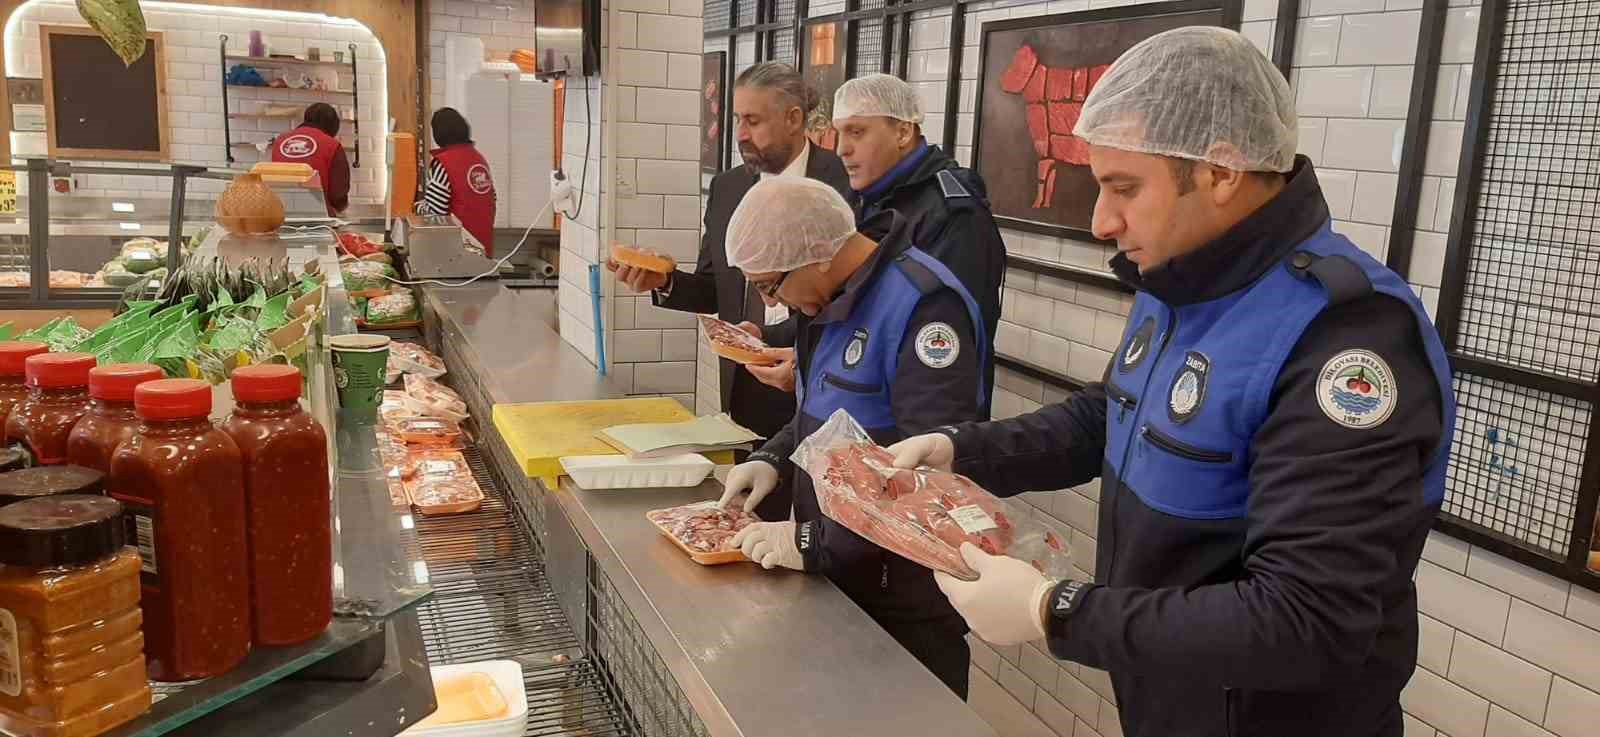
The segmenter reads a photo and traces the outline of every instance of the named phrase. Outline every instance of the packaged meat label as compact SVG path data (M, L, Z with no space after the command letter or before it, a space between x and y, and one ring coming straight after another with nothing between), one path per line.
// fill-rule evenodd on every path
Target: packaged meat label
M974 504L959 507L949 510L949 515L967 534L977 534L996 529L998 527L993 518L980 507Z

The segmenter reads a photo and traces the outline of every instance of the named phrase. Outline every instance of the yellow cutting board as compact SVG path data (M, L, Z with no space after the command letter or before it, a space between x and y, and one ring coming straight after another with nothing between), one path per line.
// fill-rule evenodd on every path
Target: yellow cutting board
M542 480L548 489L556 489L562 469L558 459L564 456L621 454L615 449L594 436L600 429L622 424L688 421L695 415L674 399L662 397L644 398L505 404L496 404L492 411L493 422L514 457L528 476ZM731 450L703 454L715 463L725 464L734 462Z

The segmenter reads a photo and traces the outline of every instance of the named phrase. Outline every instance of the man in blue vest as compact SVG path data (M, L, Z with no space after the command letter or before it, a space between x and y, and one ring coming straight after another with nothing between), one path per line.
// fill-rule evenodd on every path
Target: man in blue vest
M749 492L743 508L752 511L783 482L792 490L792 508L775 515L740 532L733 543L767 569L779 567L826 575L950 688L965 698L969 660L963 621L936 586L931 571L880 548L821 514L810 478L789 460L797 445L843 407L882 446L954 422L972 421L988 416L991 390L983 378L992 359L992 345L976 301L949 268L914 245L907 221L889 210L857 228L852 210L836 191L820 182L795 176L762 180L748 191L729 223L726 258L769 303L783 303L797 312L798 411L791 422L729 474L721 504L734 505L739 494Z
M1089 95L1074 133L1090 143L1090 164L1101 188L1092 222L1096 236L1117 240L1116 273L1139 291L1126 332L1102 380L1061 403L1004 421L958 424L896 444L896 465L953 467L998 494L1058 489L1102 478L1094 581L1050 581L1026 563L962 547L980 578L971 584L940 575L937 581L978 636L1000 645L1044 639L1056 656L1110 672L1125 735L1140 737L1255 735L1275 737L1399 737L1403 729L1399 695L1416 666L1418 627L1413 571L1441 500L1455 408L1445 351L1421 304L1402 279L1331 230L1327 207L1309 160L1295 155L1297 123L1292 92L1280 74L1244 36L1219 28L1184 28L1155 36L1125 52Z

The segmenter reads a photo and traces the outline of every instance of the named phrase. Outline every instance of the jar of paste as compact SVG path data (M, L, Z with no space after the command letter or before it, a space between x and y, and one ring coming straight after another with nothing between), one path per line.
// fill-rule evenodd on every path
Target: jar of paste
M37 465L53 465L67 462L67 441L71 430L88 411L89 405L88 387L90 370L95 367L95 356L85 353L46 353L28 357L25 361L25 379L29 395L6 417L5 438L7 443L23 442Z
M68 462L103 472L108 471L111 453L133 435L139 423L134 407L134 390L141 383L164 378L163 370L152 364L112 364L93 368L90 372L88 388L91 401L89 411L74 427L68 437L67 454Z

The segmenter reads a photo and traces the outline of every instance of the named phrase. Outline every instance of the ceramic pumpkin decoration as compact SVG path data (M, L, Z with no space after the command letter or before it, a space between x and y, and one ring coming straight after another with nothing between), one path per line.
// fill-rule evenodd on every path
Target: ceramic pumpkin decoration
M237 235L253 235L274 233L285 220L284 205L276 193L256 174L247 173L236 176L218 200L215 211L217 221L230 233Z

